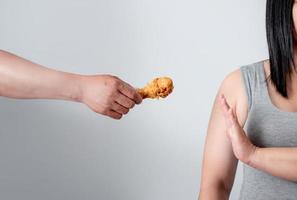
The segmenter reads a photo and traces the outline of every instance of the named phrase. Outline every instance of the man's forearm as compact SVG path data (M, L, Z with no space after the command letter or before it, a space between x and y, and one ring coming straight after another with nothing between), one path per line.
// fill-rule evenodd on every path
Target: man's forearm
M62 99L66 100L79 101L80 95L80 90L79 85L80 75L62 72L46 68L40 65L31 62L27 60L12 54L4 51L0 51L0 95L11 98L31 99L35 98L52 99Z
M266 172L274 176L275 176L292 181L297 181L297 148L257 148L257 149L251 159L250 165L255 168Z

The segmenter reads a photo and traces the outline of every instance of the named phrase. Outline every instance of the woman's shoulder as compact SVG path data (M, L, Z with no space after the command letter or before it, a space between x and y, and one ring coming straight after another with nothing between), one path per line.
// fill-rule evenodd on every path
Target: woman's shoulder
M263 67L263 63L267 61L260 61L258 62L238 67L233 71L227 74L221 84L219 91L220 94L224 94L230 105L234 107L236 111L237 116L242 126L244 125L247 118L248 113L249 109L249 105L250 101L248 92L246 86L247 82L246 84L245 76L253 76L257 74L261 69L260 67Z
M259 72L260 73L264 72L263 67L268 62L270 62L268 60L264 60L258 62L238 67L233 71L227 74L222 82L221 87L222 90L227 93L233 96L242 96L240 94L244 94L246 92L245 89L245 79L244 81L245 76L250 76L249 79L252 76L260 76ZM236 95L237 92L238 94L238 95Z

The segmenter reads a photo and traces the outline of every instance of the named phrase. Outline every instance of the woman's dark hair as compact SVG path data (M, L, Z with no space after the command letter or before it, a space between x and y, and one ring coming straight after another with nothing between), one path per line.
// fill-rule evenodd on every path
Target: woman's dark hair
M267 0L266 11L266 29L268 46L269 50L270 64L270 78L273 84L277 90L283 97L288 98L287 84L287 80L290 79L292 71L295 67L293 58L294 36L294 25L293 21L292 12L294 0Z

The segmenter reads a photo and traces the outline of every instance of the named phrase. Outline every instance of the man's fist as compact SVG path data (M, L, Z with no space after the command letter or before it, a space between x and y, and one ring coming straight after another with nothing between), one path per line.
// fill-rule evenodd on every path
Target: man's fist
M101 114L108 116L115 119L121 119L123 115L127 114L131 108L133 108L135 104L139 104L142 102L142 98L134 88L127 83L123 81L117 77L109 75L93 75L91 76L83 76L80 81L80 90L81 96L80 101L85 104L94 111Z

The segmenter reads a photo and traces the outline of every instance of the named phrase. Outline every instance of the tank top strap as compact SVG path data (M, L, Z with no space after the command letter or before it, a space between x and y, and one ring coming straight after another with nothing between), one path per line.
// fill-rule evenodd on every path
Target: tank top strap
M263 61L252 64L240 67L240 69L246 92L248 100L248 109L250 110L253 105L254 104L266 100L267 87L264 69L264 61Z

